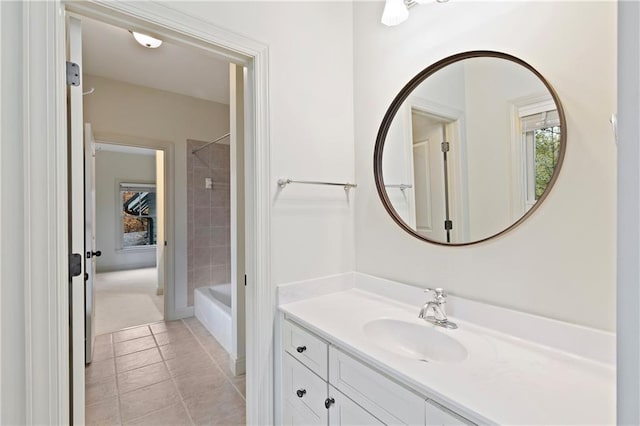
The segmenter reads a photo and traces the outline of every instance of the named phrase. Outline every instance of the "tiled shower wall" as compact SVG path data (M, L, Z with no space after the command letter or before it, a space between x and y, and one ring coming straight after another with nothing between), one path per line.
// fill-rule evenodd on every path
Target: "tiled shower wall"
M190 151L207 143L189 140L187 146L188 259L188 306L193 305L195 288L230 282L230 190L229 186L230 176L230 150L228 145L220 144L213 144L194 154ZM205 178L211 178L214 184L210 190L205 188Z

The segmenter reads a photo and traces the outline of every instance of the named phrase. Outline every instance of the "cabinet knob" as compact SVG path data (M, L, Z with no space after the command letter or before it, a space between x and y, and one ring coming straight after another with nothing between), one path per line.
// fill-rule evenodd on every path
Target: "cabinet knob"
M331 405L335 403L335 399L331 397L330 397L326 399L324 405L325 403L325 408L329 409Z
M298 353L302 353L307 349L306 346L298 346L296 349L296 350Z
M300 398L301 398L306 394L306 390L304 389L298 389L296 392L297 396Z

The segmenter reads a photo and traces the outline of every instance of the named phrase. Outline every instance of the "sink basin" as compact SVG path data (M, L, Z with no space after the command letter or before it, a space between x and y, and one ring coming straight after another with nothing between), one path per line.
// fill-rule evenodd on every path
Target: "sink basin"
M435 326L426 323L422 325L394 319L378 319L366 323L363 328L365 335L371 339L376 345L383 349L408 358L428 362L432 361L450 363L461 362L467 358L468 353L465 347L455 339L446 334L454 334L455 331L438 330Z

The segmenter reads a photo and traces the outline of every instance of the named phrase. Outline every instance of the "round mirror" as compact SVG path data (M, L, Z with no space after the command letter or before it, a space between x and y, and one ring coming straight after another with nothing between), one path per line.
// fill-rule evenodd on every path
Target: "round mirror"
M473 51L451 56L428 67L411 80L396 97L385 115L377 137L374 156L374 168L377 190L387 211L402 228L419 239L437 244L452 245L467 245L487 240L512 229L528 217L544 200L559 174L566 148L566 125L560 101L550 84L532 67L518 58L502 53L487 51Z

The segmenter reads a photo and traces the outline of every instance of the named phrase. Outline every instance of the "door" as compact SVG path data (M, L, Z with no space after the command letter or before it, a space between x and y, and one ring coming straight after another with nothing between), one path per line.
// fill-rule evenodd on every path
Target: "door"
M70 217L69 224L71 252L86 258L85 248L84 161L82 90L82 78L78 85L68 85L69 149L69 207ZM84 392L85 342L85 281L84 277L85 269L82 261L82 273L71 280L70 297L70 309L71 315L70 322L71 348L71 424L84 424L84 404L85 396ZM78 65L81 70L82 58L81 21L73 17L69 17L67 29L67 60Z
M85 361L88 365L92 360L95 337L95 305L94 282L96 267L96 257L101 256L101 251L96 250L95 211L95 141L90 124L86 122L84 136L84 165L85 203L84 207L85 215L84 219L85 229L85 341Z
M443 124L424 114L412 113L413 129L413 160L416 220L416 228L419 234L436 241L447 241L445 222L447 214L446 179L441 145L443 141Z

